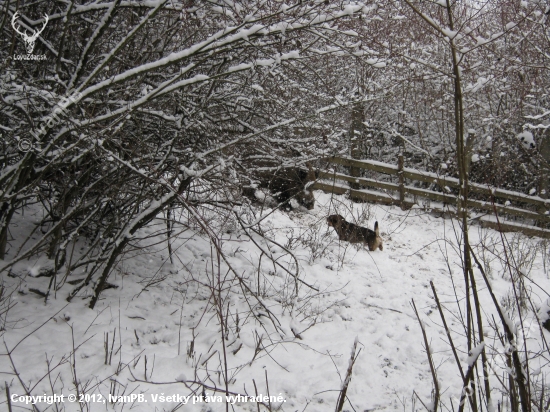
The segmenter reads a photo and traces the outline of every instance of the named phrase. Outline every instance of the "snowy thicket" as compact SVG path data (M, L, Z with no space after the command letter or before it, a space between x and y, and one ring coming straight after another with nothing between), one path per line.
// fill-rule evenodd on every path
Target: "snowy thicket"
M395 163L397 154L404 154L406 166L458 177L462 198L467 200L469 180L546 197L550 188L549 7L544 0L477 1L425 0L338 1L226 0L77 1L35 2L0 0L0 133L1 137L0 166L0 324L4 333L18 325L9 316L16 292L37 294L46 307L53 301L83 302L95 311L109 289L119 287L126 261L161 250L167 259L157 273L139 278L145 291L173 275L185 272L185 281L166 286L184 294L190 291L209 302L203 309L215 320L222 343L238 336L244 319L265 329L265 334L256 334L253 358L270 353L265 345L302 338L302 333L322 318L323 309L312 303L323 290L308 277L303 265L324 257L330 248L318 225L324 218L316 208L318 220L295 235L266 225L276 206L301 210L312 205L313 195L303 188L325 164L320 158L335 154ZM463 272L465 291L454 291L460 314L468 355L458 386L464 386L459 402L473 410L492 409L491 389L485 385L477 397L468 395L478 358L486 370L494 347L482 340L488 323L504 347L518 346L501 356L518 385L497 379L513 410L544 409L544 378L530 380L527 358L539 363L546 341L529 356L525 336L523 342L524 355L518 355L519 339L511 316L537 318L545 304L528 300L524 266L532 255L501 259L499 269L514 286L514 300L499 305L496 298L484 300L495 308L486 310L478 301L474 271L485 271L478 281L489 289L491 275L483 235L475 246L469 241L466 216L452 244ZM225 245L226 237L247 243L248 261L255 271L242 273L233 260L240 252ZM217 353L225 353L216 370L219 385L229 395L231 384L225 342ZM207 374L175 380L189 381L188 390L212 388ZM188 253L177 252L185 238L200 239L201 246ZM435 372L433 402L424 406L435 411L443 402ZM23 34L37 32L32 57ZM356 353L356 342L344 381L349 386ZM513 248L502 238L501 251L530 249L524 244ZM288 310L292 322L287 329L278 321ZM429 365L434 366L427 338L424 343ZM192 346L187 356L200 369ZM32 387L14 372L28 394ZM195 259L204 259L207 268L197 269ZM353 216L358 223L369 218L367 213ZM243 299L239 311L231 312L232 304ZM280 285L269 278L284 272ZM343 265L343 256L325 266ZM535 254L548 248L537 243ZM488 376L476 370L477 380ZM74 387L83 389L74 375Z
M53 10L43 3L22 8L20 24L29 31L44 13L50 17L34 51L49 58L39 61L15 60L25 44L17 37L3 43L4 70L1 75L3 152L1 174L0 257L5 258L11 219L27 205L39 201L46 211L44 234L17 253L19 259L43 250L60 268L66 260L66 247L77 233L87 235L96 253L88 281L107 276L113 262L136 232L160 212L180 203L220 205L236 199L243 185L255 185L258 170L301 164L325 154L347 151L350 104L363 110L354 155L393 161L398 150L404 150L408 163L437 171L444 164L446 174L457 172L451 60L448 43L451 38L459 51L466 128L477 134L472 149L472 176L480 182L540 192L549 184L543 174L547 168L545 130L548 116L545 11L541 2L490 2L453 5L455 31L447 27L444 3L409 4L389 1L370 4L347 2L165 2L139 4L120 2L57 4ZM13 33L9 22L17 6L3 1L3 36Z
M138 229L148 224L157 214L178 205L186 208L225 207L240 194L240 185L253 182L257 168L275 168L290 164L299 165L327 150L322 136L332 133L330 119L347 98L335 98L337 85L347 81L341 69L350 56L335 46L357 35L338 26L340 19L352 22L366 8L360 4L336 5L322 2L288 5L279 2L185 3L159 1L140 4L115 2L58 5L54 12L45 4L29 7L29 14L49 13L49 25L35 51L49 55L47 61L9 61L8 56L22 47L16 39L2 49L8 65L2 74L3 120L5 147L2 168L0 255L8 266L37 253L45 253L58 270L67 260L67 246L77 235L88 237L90 253L72 264L86 264L90 271L83 285L76 286L71 295L92 281L97 282L94 304L116 260ZM8 247L8 234L13 216L35 201L41 203L46 214L41 235L16 252ZM6 5L5 21L14 11ZM337 70L339 79L332 78Z

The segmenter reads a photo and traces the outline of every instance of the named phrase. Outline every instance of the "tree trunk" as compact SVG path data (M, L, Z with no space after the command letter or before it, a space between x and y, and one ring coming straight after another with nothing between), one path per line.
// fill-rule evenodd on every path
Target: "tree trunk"
M361 159L364 125L363 123L364 119L364 106L363 102L356 102L352 107L350 134L350 154L352 159ZM361 177L361 169L357 167L350 167L350 176L357 177ZM360 184L355 182L351 182L350 187L355 190L361 188ZM354 199L351 200L358 200Z
M546 199L550 197L550 128L544 132L542 139L540 150L540 154L542 158L540 173L539 178L539 196Z

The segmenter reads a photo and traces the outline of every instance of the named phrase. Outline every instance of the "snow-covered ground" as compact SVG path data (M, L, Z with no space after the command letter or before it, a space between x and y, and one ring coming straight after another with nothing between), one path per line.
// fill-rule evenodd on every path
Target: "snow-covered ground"
M250 241L234 221L225 222L221 246L228 260L219 259L206 235L196 227L175 226L181 233L173 243L173 265L168 259L165 236L155 234L165 226L160 220L142 232L144 249L129 250L108 280L119 288L105 290L93 311L88 308L90 289L82 291L69 305L65 298L72 287L68 282L47 302L35 291L47 288L48 280L38 276L45 259L17 264L12 273L25 278L12 298L15 305L8 313L3 352L12 354L0 356L1 383L7 382L11 395L65 395L64 402L56 404L59 409L96 411L107 410L159 411L184 410L194 411L225 410L225 382L231 395L270 395L273 411L333 411L348 368L352 346L357 337L359 355L354 365L344 410L421 410L430 402L433 384L420 326L410 302L414 299L426 331L437 372L444 405L457 407L462 381L436 307L430 281L434 283L464 370L468 356L462 320L465 305L463 273L457 241L460 237L457 221L437 217L419 209L404 211L398 208L352 203L344 198L316 192L316 208L310 212L273 212L260 223L263 231L277 243L268 243L255 234ZM549 280L542 251L548 244L516 234L507 234L513 257L525 261L523 269L532 281L525 281L540 318L546 319ZM473 225L469 234L477 255L486 264L497 299L508 309L513 286L508 273L503 276L501 234ZM336 213L370 228L378 221L385 242L383 251L369 252L365 248L339 242L334 230L326 224L326 216ZM505 353L488 322L499 321L480 273L475 271L484 314L484 331L490 350ZM530 310L524 323L531 350L536 351L542 336ZM39 217L29 212L21 218L20 231L30 230ZM231 410L258 410L256 402L245 401L232 404ZM85 266L68 276L67 281L84 278ZM71 394L82 397L86 404L71 403L66 397ZM185 396L216 396L207 403ZM18 278L4 276L5 285L14 285ZM495 372L504 373L497 357L493 363ZM127 396L114 405L108 395ZM39 411L48 410L45 402L37 404ZM539 357L529 365L536 371ZM509 316L517 322L517 313L509 311ZM289 274L298 271L299 283ZM501 399L494 389L494 404ZM4 396L0 409L7 410ZM80 242L75 253L86 245ZM24 405L14 401L12 407Z

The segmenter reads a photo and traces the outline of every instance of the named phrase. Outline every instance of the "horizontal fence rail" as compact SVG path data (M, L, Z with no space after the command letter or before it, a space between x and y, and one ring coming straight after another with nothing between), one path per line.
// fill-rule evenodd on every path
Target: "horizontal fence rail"
M331 164L364 169L399 177L399 184L361 177L356 177L334 172L320 171L318 176L326 182L316 182L312 188L331 193L343 194L349 192L352 198L384 204L396 204L409 207L416 203L406 199L405 194L423 198L450 205L455 205L458 200L457 196L451 193L451 188L459 189L459 179L451 177L404 167L402 157L397 166L372 160L359 160L335 156L321 160ZM469 192L486 196L493 200L486 201L469 199L467 204L469 208L484 210L493 214L495 210L500 215L511 215L533 220L544 226L550 225L550 200L472 182L468 182ZM480 218L480 222L484 226L505 231L521 231L526 234L544 237L550 237L550 230L536 227L507 222L501 222ZM442 192L405 185L405 179L430 183L435 183L441 188ZM345 181L350 183L398 193L394 196L387 193L363 189L355 189L336 183L336 181ZM529 210L510 205L512 201L534 206L536 210ZM496 199L505 199L505 204L499 203ZM449 213L449 210L441 210L441 212ZM326 180L334 180L328 184Z

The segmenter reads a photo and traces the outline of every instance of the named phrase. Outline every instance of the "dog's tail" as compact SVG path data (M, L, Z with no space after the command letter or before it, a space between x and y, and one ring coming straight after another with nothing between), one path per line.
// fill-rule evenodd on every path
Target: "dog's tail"
M378 223L376 220L375 225L375 232L377 239L377 241L379 241L378 247L380 250L381 252L383 249L383 242L381 238L380 239Z

